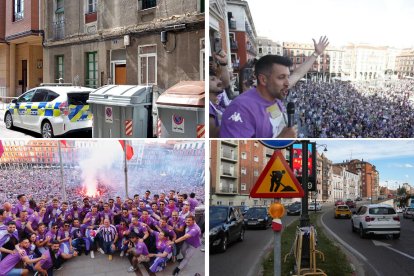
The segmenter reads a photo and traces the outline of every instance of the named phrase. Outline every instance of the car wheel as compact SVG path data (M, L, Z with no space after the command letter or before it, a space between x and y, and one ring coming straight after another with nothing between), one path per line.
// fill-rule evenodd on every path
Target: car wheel
M360 224L359 232L360 236L362 239L366 238L366 233L364 229L363 228L362 224Z
M244 228L242 228L240 234L238 241L244 241L244 238L245 232Z
M356 229L354 225L352 220L351 219L352 232L355 233L356 231Z
M6 128L8 129L12 129L13 127L13 121L12 116L8 111L6 114L5 120Z
M221 246L220 248L220 252L225 252L227 249L228 239L227 235L225 235L222 240Z
M42 138L52 138L54 137L53 130L51 123L49 121L45 121L42 125L41 134L42 134Z
M400 234L393 234L393 239L399 239L400 238Z

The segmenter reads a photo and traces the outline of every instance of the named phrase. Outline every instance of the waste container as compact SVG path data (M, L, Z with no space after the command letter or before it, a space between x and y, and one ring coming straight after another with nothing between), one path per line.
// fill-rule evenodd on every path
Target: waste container
M156 102L158 113L158 136L162 138L203 138L205 130L205 86L204 81L182 81L168 89L162 94L159 97Z
M88 102L93 115L93 138L145 138L152 137L153 130L152 121L152 86L118 85L106 85L90 93Z

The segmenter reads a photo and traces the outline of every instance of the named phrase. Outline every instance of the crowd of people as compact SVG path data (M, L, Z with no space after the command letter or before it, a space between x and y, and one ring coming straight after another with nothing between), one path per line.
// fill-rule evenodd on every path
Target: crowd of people
M300 124L299 137L342 138L398 138L414 136L414 107L413 103L414 91L414 80L399 80L384 87L371 87L349 82L336 82L332 83L320 82L301 82L291 89L288 101L296 102L296 110Z
M0 202L4 202L14 200L18 193L22 191L34 198L40 198L47 201L56 198L63 201L60 168L35 168L31 167L29 173L27 168L16 166L1 169L0 178ZM182 173L171 171L162 172L147 168L137 168L128 170L129 193L134 194L141 194L147 190L151 190L154 194L159 194L170 189L173 189L179 192L195 192L200 203L204 203L204 197L205 193L204 184L204 175L203 171L190 171ZM124 190L125 177L122 169L119 168L99 177L98 175L97 183L99 194L96 195L96 199L101 198L106 200L117 191L119 192ZM81 201L82 197L86 195L81 168L64 168L64 181L68 201Z
M129 258L131 266L127 271L132 272L138 269L138 264L147 264L148 269L153 273L161 271L170 263L180 262L174 269L173 275L177 275L183 271L195 252L200 249L202 230L204 226L204 217L194 213L199 203L196 199L194 193L186 194L171 190L167 193L153 194L148 190L142 195L135 194L132 198L123 199L119 197L95 200L87 197L83 198L82 204L75 200L67 202L54 198L50 201L39 196L30 198L24 194L17 195L13 203L9 200L0 202L0 275L27 275L31 270L39 275L53 275L53 270L61 268L63 263L70 259L83 254L88 255L94 260L96 250L107 255L111 262L114 254Z

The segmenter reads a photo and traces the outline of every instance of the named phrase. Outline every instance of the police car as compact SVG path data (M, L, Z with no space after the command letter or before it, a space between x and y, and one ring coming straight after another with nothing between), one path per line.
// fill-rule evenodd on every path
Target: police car
M30 90L11 102L6 109L4 120L7 129L13 128L14 126L30 130L41 134L43 138L52 138L57 135L62 135L68 132L76 130L90 130L92 127L92 114L89 109L89 105L86 103L89 97L89 93L94 90L89 88L62 84L47 84Z

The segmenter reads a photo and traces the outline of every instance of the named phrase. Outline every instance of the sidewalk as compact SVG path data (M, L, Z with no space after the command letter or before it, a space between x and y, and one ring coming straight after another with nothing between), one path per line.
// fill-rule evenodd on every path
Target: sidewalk
M114 276L112 275L121 276L130 276L135 274L131 273L128 273L127 270L130 266L130 264L127 257L120 258L119 254L115 255L112 261L109 261L107 256L95 251L95 259L91 259L89 255L87 256L83 255L74 259L69 260L63 264L63 269L59 271L55 271L54 275L61 276L71 276L75 275L90 276ZM178 275L193 276L197 273L201 275L205 275L205 253L198 250L194 255L188 265ZM146 269L144 265L141 264L135 275L144 276L163 275L172 275L172 272L179 263L169 263L164 271L156 274L152 273Z

